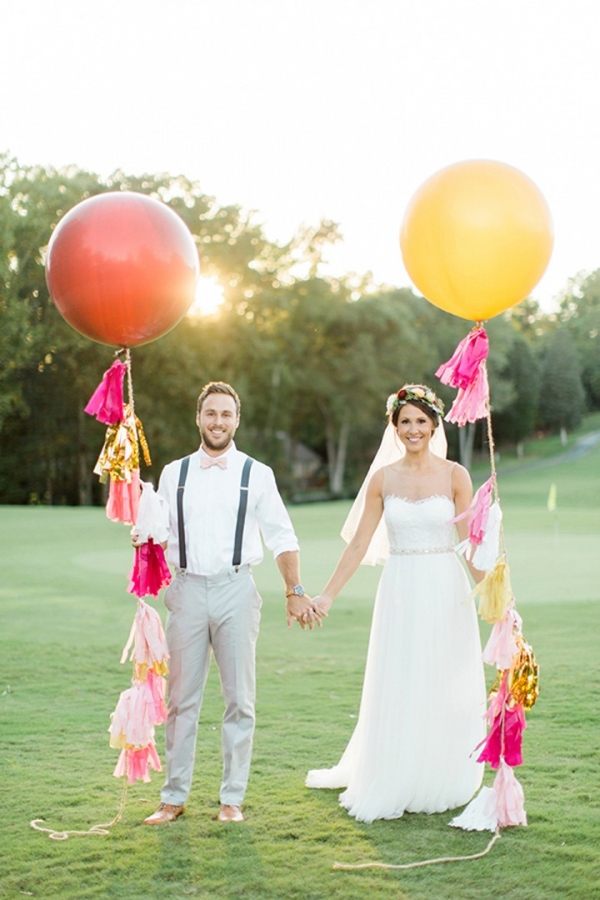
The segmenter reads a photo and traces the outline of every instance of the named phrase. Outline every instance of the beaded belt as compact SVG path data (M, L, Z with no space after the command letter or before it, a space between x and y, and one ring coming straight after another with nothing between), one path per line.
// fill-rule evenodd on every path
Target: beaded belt
M454 547L437 547L435 548L426 548L420 549L416 548L412 549L390 549L390 554L395 555L417 555L429 554L450 553L454 553Z

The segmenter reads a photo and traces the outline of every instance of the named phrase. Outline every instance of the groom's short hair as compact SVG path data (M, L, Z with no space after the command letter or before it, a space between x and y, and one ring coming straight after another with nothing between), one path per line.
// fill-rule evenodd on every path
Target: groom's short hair
M223 394L231 396L234 400L236 408L237 417L240 417L241 407L240 400L238 394L232 386L224 382L214 381L206 384L202 389L198 398L197 409L198 416L200 413L204 402L207 396L211 394Z

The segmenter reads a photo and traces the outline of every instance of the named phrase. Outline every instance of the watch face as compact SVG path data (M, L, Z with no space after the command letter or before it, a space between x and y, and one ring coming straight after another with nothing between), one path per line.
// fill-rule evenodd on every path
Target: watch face
M302 585L297 585L293 587L293 592L298 596L302 596L306 593Z

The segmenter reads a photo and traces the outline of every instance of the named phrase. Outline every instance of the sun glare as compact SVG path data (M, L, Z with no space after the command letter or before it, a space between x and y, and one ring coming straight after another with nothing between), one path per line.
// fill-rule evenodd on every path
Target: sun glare
M209 278L200 276L198 280L194 302L190 308L189 314L195 316L209 316L214 314L218 311L224 300L223 292L223 288L216 278Z

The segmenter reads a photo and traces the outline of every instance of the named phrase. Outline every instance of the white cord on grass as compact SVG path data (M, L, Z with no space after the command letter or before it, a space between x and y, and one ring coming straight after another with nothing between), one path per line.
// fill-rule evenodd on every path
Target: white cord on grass
M497 829L485 850L479 853L467 856L451 857L444 857L411 863L405 864L388 864L377 862L370 862L359 864L347 864L335 862L332 867L333 869L344 870L356 870L368 868L376 868L400 870L404 870L428 865L477 859L482 857L489 853L493 845L501 836L500 831Z
M35 830L46 833L50 839L58 841L67 840L70 836L75 835L85 836L88 835L97 835L104 836L110 834L109 829L118 823L121 818L124 811L128 784L127 779L125 781L119 809L116 816L110 823L104 823L91 826L88 830L68 830L60 831L44 827L38 824L45 821L44 819L35 819L30 821L30 826Z

